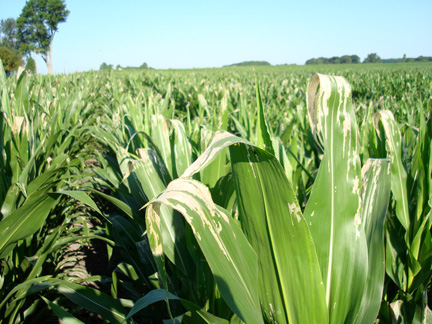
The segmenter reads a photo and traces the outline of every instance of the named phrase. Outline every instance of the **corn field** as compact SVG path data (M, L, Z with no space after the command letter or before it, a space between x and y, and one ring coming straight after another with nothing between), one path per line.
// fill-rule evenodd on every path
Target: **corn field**
M7 78L0 63L0 323L233 323L356 323L432 323L432 140L432 63L326 66L288 66L191 70L91 72L52 76L19 74Z

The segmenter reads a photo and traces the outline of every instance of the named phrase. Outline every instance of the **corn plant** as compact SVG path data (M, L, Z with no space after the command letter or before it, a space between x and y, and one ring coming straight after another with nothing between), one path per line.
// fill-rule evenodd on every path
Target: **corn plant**
M69 190L85 179L84 155L78 156L86 140L82 118L91 113L91 104L85 107L81 105L78 95L63 96L55 91L55 87L40 88L23 73L16 81L12 78L6 79L0 62L0 172L1 185L0 192L0 314L1 322L10 323L31 321L45 321L50 312L38 294L54 286L67 291L66 286L76 284L80 279L70 277L67 272L58 266L68 245L74 242L83 242L100 237L101 232L89 230L81 208L71 197L90 203L93 208L97 208L84 193L73 193ZM59 300L59 295L49 291L44 293L49 304L52 300ZM52 105L56 100L58 105Z
M116 153L116 159L105 160L104 167L97 171L100 183L112 189L113 193L134 211L124 218L118 214L111 218L113 224L112 233L127 263L133 267L139 276L142 289L148 289L160 285L149 278L157 271L149 251L146 250L146 237L142 237L145 231L145 223L140 219L141 213L139 209L163 191L171 180L182 174L193 159L192 145L189 138L194 137L197 142L195 150L203 150L209 143L213 132L205 127L197 128L188 138L184 125L178 120L165 120L162 115L156 114L150 117L152 130L148 133L136 131L137 123L145 116L127 114L117 120L113 118L113 122L122 125L120 130L113 127L111 132L100 128L94 130ZM167 255L170 261L170 271L174 273L170 282L171 292L189 291L188 297L196 309L214 310L218 309L219 313L231 313L219 296L207 264L201 262L200 252L197 246L193 248L193 238L188 236L182 217L168 208L163 208L163 225L167 233L164 237ZM216 183L227 171L225 155L221 154L200 176L205 183L220 190ZM222 100L219 127L227 128L226 100ZM105 197L121 207L120 202L113 197ZM141 145L148 147L137 148L135 153L130 152L132 144L135 148ZM105 171L109 168L115 170L115 177ZM123 124L122 120L134 122ZM121 147L124 143L128 143L126 148Z
M304 214L300 209L292 187L278 161L271 153L273 148L267 128L262 107L257 112L258 146L228 133L218 133L204 153L183 173L182 177L169 183L167 189L148 205L146 213L147 233L162 284L167 293L166 299L170 299L168 278L165 268L166 244L163 239L165 234L160 211L167 206L183 215L208 263L223 298L238 318L247 323L277 322L288 323L373 323L379 309L384 278L383 220L387 207L390 187L389 160L370 160L361 170L358 149L357 127L350 97L350 87L343 78L315 75L309 85L308 100L309 119L317 137L324 149L324 155ZM205 186L190 177L207 166L226 146L230 146L230 155L240 215L241 229L227 211L213 203L210 193Z
M385 317L390 321L390 314L394 322L402 320L407 323L427 323L431 318L432 314L428 306L428 299L427 292L430 287L432 275L432 252L431 221L432 193L431 189L432 167L432 145L431 141L432 129L432 122L430 116L428 121L424 116L422 106L419 104L420 116L420 126L417 132L411 128L406 128L403 137L391 111L386 110L376 113L375 118L376 127L387 149L388 154L392 161L391 173L392 183L391 189L394 202L390 205L386 230L386 271L391 281L388 286L385 298L387 311L391 313ZM399 291L394 291L396 286Z

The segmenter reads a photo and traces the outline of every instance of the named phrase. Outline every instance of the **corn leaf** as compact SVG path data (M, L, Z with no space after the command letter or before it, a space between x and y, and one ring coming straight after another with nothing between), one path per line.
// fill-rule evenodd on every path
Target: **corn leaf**
M171 119L169 120L169 124L172 129L171 144L171 153L173 160L173 178L178 178L186 169L192 162L192 149L188 139L186 135L185 129L183 125L180 121Z
M228 324L228 321L217 317L209 313L202 310L196 305L184 299L182 299L170 293L166 294L165 290L161 289L155 289L157 290L152 290L143 297L136 301L126 318L126 320L130 318L138 312L152 304L169 299L170 300L179 300L186 309L188 311L192 313L188 320L192 323L224 324Z
M257 103L257 122L256 135L258 146L263 149L274 155L273 145L268 129L264 112L258 81L257 75L255 74L256 91Z
M214 188L219 179L228 173L229 165L227 162L227 156L228 152L226 150L222 150L213 161L204 168L200 170L200 181L206 185L210 188ZM200 127L201 143L201 151L208 147L212 142L213 138L217 133L210 130L205 127Z
M57 291L76 304L88 310L99 314L111 323L124 323L126 316L126 311L121 304L119 300L114 299L110 296L96 289L73 283L62 280L56 280Z
M407 231L410 226L410 221L407 196L407 175L402 160L402 151L401 134L393 115L389 110L384 110L375 114L374 121L376 129L378 130L378 123L381 122L384 128L385 134L380 134L385 136L388 146L387 146L389 155L391 159L391 172L392 176L391 185L391 189L396 202L396 216L406 231Z
M51 210L58 202L58 195L54 194L44 194L44 195L32 197L31 199L27 200L25 204L11 213L7 218L0 222L0 258L4 258L7 253L7 248L17 241L33 234L43 225Z
M128 178L131 189L134 188L136 189L132 192L135 198L135 191L141 191L147 199L152 200L164 191L171 178L162 161L155 152L149 149L138 149L139 160L127 159L130 173ZM161 214L162 238L164 246L164 250L167 257L185 274L190 272L190 268L193 264L188 256L185 237L185 228L184 221L179 214L166 206L161 206Z
M344 78L317 74L313 76L309 84L308 93L308 115L313 133L324 149L324 155L305 210L305 217L308 223L315 245L325 288L327 306L331 323L353 323L358 310L365 285L368 266L366 239L364 232L361 227L361 169L358 149L357 126L350 95L350 87Z
M367 283L363 295L358 317L355 322L359 324L366 323L373 323L377 316L380 307L383 290L385 271L384 227L384 221L388 206L390 195L390 161L377 159L373 160L369 159L366 164L362 169L362 188L361 192L362 202L362 209L361 216L362 226L365 231L368 249L368 268Z
M241 224L244 231L259 258L259 286L261 305L266 321L276 323L328 323L328 315L325 302L324 288L313 241L292 188L286 177L283 169L275 157L263 150L246 145L241 144L230 147L230 152Z
M49 306L55 313L59 318L63 324L83 324L85 323L79 320L71 314L60 307L46 298L42 296L41 297Z
M172 152L170 134L170 121L165 119L162 115L153 115L151 119L152 127L152 138L154 143L158 148L161 155L162 160L164 161L170 175L172 177L174 176L175 166L175 159Z
M223 149L237 143L243 143L253 145L248 141L242 138L233 135L228 132L224 131L218 131L214 136L212 141L205 151L187 168L181 176L181 178L187 178L191 177L196 173L203 169L211 163L216 159Z
M127 263L133 266L141 281L148 284L148 276L156 271L154 264L152 260L143 260L146 255L145 251L140 252L139 250L144 248L138 243L145 238L142 237L143 232L137 224L131 220L118 215L110 217L113 226L112 235L116 243L116 247L118 248L124 259Z
M88 194L83 191L74 190L76 191L68 190L62 190L57 192L57 193L66 195L71 197L87 205L92 208L101 215L103 215L99 208L97 207L96 203L92 200Z
M208 188L194 180L178 179L171 182L164 193L148 205L146 213L149 241L163 282L166 281L164 266L163 247L160 235L160 210L162 203L180 212L191 227L197 241L212 271L222 296L231 309L244 321L248 323L263 323L259 306L257 282L258 278L257 267L257 258L255 253L242 232L227 212L213 203Z

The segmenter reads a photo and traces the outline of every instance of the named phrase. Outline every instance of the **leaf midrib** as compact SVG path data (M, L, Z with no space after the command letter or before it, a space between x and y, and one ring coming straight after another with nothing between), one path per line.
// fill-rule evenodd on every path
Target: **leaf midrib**
M335 205L334 185L335 181L334 176L335 176L334 171L334 134L333 130L334 116L335 110L329 107L330 113L330 128L325 127L330 130L330 134L329 149L330 153L329 155L331 186L330 196L331 202L331 222L330 227L329 258L329 262L327 275L326 290L326 302L328 308L330 304L330 296L332 276L333 264L334 234L334 203ZM330 97L327 102L327 105L329 105ZM333 96L333 102L335 99Z

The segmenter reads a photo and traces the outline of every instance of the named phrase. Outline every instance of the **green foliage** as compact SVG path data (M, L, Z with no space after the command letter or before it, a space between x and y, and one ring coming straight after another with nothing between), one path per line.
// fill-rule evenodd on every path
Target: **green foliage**
M268 62L264 61L244 61L246 62L234 63L236 64L227 65L226 67L246 66L270 66L272 65Z
M14 18L9 18L5 20L1 20L0 25L0 45L5 46L14 50L18 50L17 36L17 32L16 21Z
M88 142L89 137L85 133L80 117L89 122L94 121L94 108L82 103L73 91L59 96L56 107L46 104L56 96L56 91L62 92L66 84L35 77L36 83L29 81L27 74L23 73L17 78L5 78L3 68L0 63L0 99L1 103L0 122L0 180L2 184L0 191L0 273L1 277L0 304L0 317L5 321L11 322L46 321L50 316L48 309L37 294L43 292L45 296L52 298L52 293L47 292L53 285L52 278L62 278L72 282L77 280L69 277L61 265L64 261L66 250L71 242L82 242L97 237L95 230L89 230L85 225L83 205L79 206L72 197L79 197L84 203L88 203L88 198L83 194L71 194L67 190L78 186L86 174L84 162L87 153L83 149L83 144ZM38 95L33 97L33 91Z
M5 72L9 74L14 71L16 71L19 67L23 65L23 61L21 55L15 51L5 46L0 46L0 58L3 64Z
M382 61L380 57L375 53L370 53L372 54L368 54L368 56L364 59L363 63L382 63Z
M165 269L165 251L162 204L179 211L188 223L214 275L222 296L239 318L246 322L261 322L261 318L249 308L256 304L255 282L259 282L259 294L264 320L270 323L300 323L304 322L335 323L355 323L358 317L373 323L379 309L384 281L384 267L375 267L384 263L383 222L390 192L389 162L383 159L367 163L361 173L359 163L356 122L351 104L349 87L343 78L332 78L322 75L313 77L310 85L308 106L311 122L324 146L324 157L303 216L290 183L277 159L271 154L227 133L217 133L207 149L184 173L181 178L170 183L165 191L149 205L146 214L149 240L158 269L168 295L167 273ZM244 238L225 210L214 205L207 189L197 181L187 179L209 165L224 148L231 145L230 153L241 227L258 257L258 275L245 270L256 268L256 260L248 256L250 247L244 243ZM257 136L258 145L264 148L269 140L266 126L263 122ZM261 100L257 89L258 105ZM378 193L383 194L377 202ZM368 268L368 263L377 263ZM229 236L234 233L235 241Z
M109 65L104 62L105 63L102 63L99 69L102 70L111 70L113 69L113 65Z
M327 58L321 57L317 59L313 58L306 61L306 65L327 64L355 64L360 63L360 59L357 55L353 55L349 56L350 55L345 55L341 57L337 57Z
M20 16L17 20L16 25L18 30L17 34L20 50L23 53L28 54L33 52L39 54L47 64L49 73L52 74L52 45L54 36L58 29L58 24L65 22L70 12L66 8L65 0L28 0L25 5Z
M36 64L35 60L31 57L30 56L27 60L26 67L25 65L25 70L28 71L33 74L36 74Z
M382 139L385 143L388 154L392 161L391 175L393 180L391 188L395 204L389 208L388 217L388 223L386 235L387 249L386 271L391 280L389 287L397 286L398 292L393 296L390 289L385 304L398 320L402 319L407 322L422 322L428 309L427 302L424 298L424 291L429 287L432 277L432 238L431 231L432 197L431 193L432 149L431 143L432 125L431 118L427 122L419 106L420 118L420 127L417 135L412 134L412 129L408 128L402 135L392 113L387 110L376 113L375 120L377 130L384 131L385 135ZM413 135L418 137L417 143L409 143ZM404 153L403 146L410 147Z
M249 67L183 71L125 71L121 73L90 72L50 77L21 74L19 78L7 78L0 72L0 212L1 249L0 272L0 317L6 322L37 322L63 320L88 323L90 312L112 322L160 323L169 319L183 323L233 323L261 321L260 312L264 310L263 322L270 323L277 316L271 309L282 309L280 321L302 322L350 322L357 313L356 323L427 322L430 317L430 219L431 201L430 180L432 64L426 63L256 67L259 90ZM325 76L314 77L320 91L340 89L330 95L307 96L307 83L315 72L344 76L347 81L339 85L340 78L334 77L326 87ZM90 275L84 271L76 278L76 270L64 266L68 261L84 262L104 255L104 259ZM97 240L103 248L82 261L79 256ZM389 173L384 159L387 155L394 160ZM325 248L329 249L333 241L333 258L326 258ZM390 114L384 111L391 110L395 124L389 133ZM385 207L390 187L393 193L387 211ZM333 239L328 237L328 226L333 229ZM336 193L330 189L329 181L334 181ZM399 207L408 201L408 212ZM316 106L326 102L328 110ZM355 240L359 229L361 245ZM78 250L69 251L72 242Z

